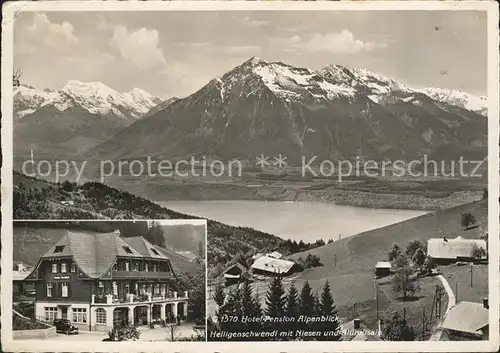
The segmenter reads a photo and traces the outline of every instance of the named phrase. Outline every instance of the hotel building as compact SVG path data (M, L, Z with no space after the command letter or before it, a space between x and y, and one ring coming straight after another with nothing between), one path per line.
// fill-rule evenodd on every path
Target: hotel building
M170 261L160 248L150 243L142 237L121 238L118 233L91 233L76 231L68 231L50 250L41 257L35 267L25 280L35 282L36 293L35 306L35 315L37 319L51 322L56 318L69 319L82 330L99 331L109 331L116 320L125 320L140 326L163 320L187 320L188 291L175 292L176 277Z

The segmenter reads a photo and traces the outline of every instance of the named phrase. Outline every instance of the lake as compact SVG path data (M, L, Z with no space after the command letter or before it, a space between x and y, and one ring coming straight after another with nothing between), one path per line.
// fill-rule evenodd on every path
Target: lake
M335 241L339 239L339 235L343 238L357 234L361 232L382 227L428 213L426 211L383 209L375 209L336 205L331 203L317 202L248 201L173 201L171 202L156 202L161 205L179 212L218 221L235 226L245 226L273 234L285 239L308 242L313 242L320 238L326 241L331 238Z

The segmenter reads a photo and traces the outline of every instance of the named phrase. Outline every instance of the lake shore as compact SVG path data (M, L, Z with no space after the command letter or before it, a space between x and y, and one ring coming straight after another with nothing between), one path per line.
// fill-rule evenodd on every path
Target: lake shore
M362 232L382 227L426 214L426 211L388 209L360 208L323 202L309 201L286 202L278 201L233 200L229 201L220 200L218 201L173 201L155 202L164 207L166 207L175 211L214 220L237 227L248 227L260 230L277 236L284 239L313 243L319 239L336 241Z

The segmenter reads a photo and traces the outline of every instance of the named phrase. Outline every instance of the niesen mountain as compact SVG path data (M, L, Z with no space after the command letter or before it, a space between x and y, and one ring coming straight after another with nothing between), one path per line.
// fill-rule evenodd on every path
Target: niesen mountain
M30 149L34 149L38 155L45 153L51 156L58 155L67 157L111 138L115 133L136 121L157 105L163 103L162 99L137 88L125 93L120 93L99 82L83 82L71 80L60 90L40 90L24 85L19 86L14 92L14 147L16 156L25 155Z
M224 160L236 158L252 161L259 155L276 156L280 153L288 157L287 162L300 162L303 157L319 156L318 160L327 159L352 159L359 155L373 159L413 159L436 150L446 158L447 151L455 153L458 145L462 155L486 155L486 143L487 125L485 99L456 91L436 89L412 89L392 79L361 69L350 69L337 65L331 65L319 70L295 67L279 62L268 62L254 57L208 83L195 93L151 114L122 130L110 139L90 150L89 155L102 159L143 158L147 156L175 159L203 155Z

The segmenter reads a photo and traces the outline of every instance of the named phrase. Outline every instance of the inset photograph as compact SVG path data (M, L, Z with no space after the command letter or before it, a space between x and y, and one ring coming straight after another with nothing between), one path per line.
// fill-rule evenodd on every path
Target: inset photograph
M20 340L27 339L81 341L205 341L205 269L206 223L202 220L179 221L175 220L131 220L107 221L30 221L14 222L13 267L13 337Z

